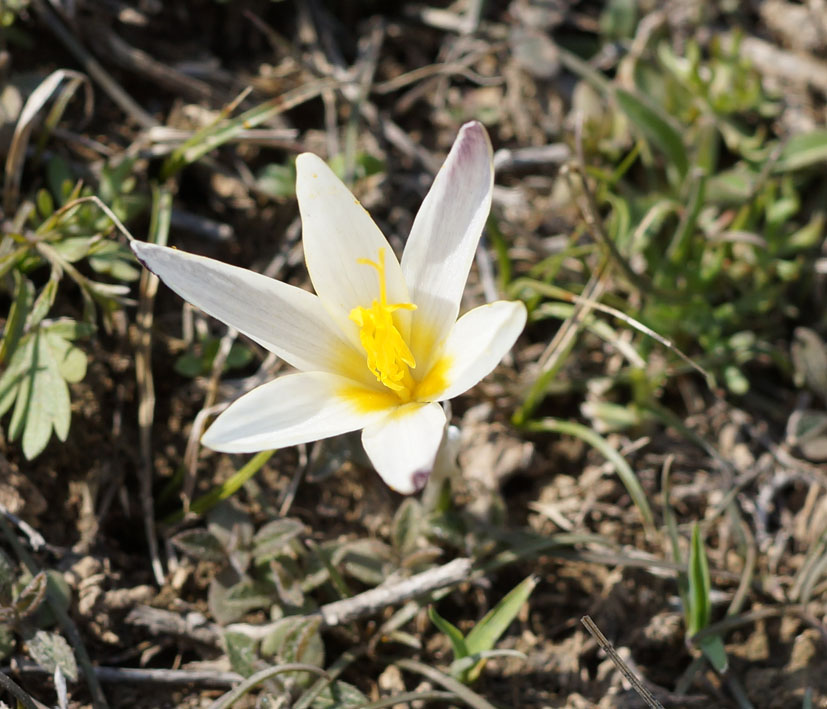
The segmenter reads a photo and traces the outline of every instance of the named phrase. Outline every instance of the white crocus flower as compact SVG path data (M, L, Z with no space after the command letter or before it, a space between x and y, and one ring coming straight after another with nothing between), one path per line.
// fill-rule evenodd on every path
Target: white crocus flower
M181 297L254 340L299 370L264 384L243 395L220 415L201 439L204 445L221 452L245 453L288 446L362 429L362 443L373 465L389 486L405 495L421 489L431 471L447 421L441 402L467 391L491 371L512 346L525 325L526 311L521 302L500 301L474 308L457 320L461 297L483 226L489 213L493 183L492 151L487 133L479 122L464 125L415 219L401 262L365 209L319 157L306 153L297 157L297 195L303 226L303 247L315 294L238 267L165 247L135 241L131 246L139 259Z

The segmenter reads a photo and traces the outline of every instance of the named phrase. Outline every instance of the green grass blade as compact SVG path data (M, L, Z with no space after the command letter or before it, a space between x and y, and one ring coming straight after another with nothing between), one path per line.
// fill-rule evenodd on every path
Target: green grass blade
M195 500L190 507L191 512L199 515L204 514L220 502L230 497L242 487L252 476L256 474L275 452L275 450L259 452L226 481ZM163 519L165 524L173 524L183 519L184 515L183 509Z
M647 529L650 533L654 532L654 522L650 506L645 493L637 477L632 469L622 456L601 436L591 429L581 424L552 418L545 418L537 421L531 421L525 424L526 430L538 432L554 432L574 436L582 440L597 450L612 464L630 496L640 512Z
M434 607L430 606L428 610L429 617L431 621L441 632L447 636L451 643L454 654L454 659L458 660L466 657L469 653L466 641L460 630L446 619L439 615Z
M281 113L314 98L334 86L335 82L325 80L301 86L293 90L269 100L231 119L221 120L198 131L188 140L173 151L165 162L162 171L162 180L171 177L186 166L195 162L214 149L236 138L244 131L255 127Z
M780 173L803 169L827 161L827 129L821 129L791 137L781 150L779 157L774 166L774 172Z
M491 650L514 619L538 583L538 578L534 576L529 576L521 582L504 597L481 619L469 633L465 639L468 653L473 654Z
M615 97L619 106L633 124L643 135L652 144L665 154L669 163L675 167L681 179L685 176L688 170L688 159L681 134L659 110L631 92L621 89L615 89Z
M708 625L710 617L710 584L708 564L699 529L697 524L693 524L688 570L689 594L689 607L687 611L687 629L689 634L693 635Z

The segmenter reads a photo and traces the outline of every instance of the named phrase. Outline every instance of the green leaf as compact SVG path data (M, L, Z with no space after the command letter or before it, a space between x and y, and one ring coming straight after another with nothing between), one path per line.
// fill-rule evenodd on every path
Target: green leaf
M256 582L248 576L240 576L233 570L228 568L215 575L211 581L208 593L208 605L211 612L217 621L222 624L234 622L252 609L268 608L273 604L274 598L272 590Z
M51 436L52 429L60 441L65 441L68 434L71 419L70 398L68 387L60 369L60 365L47 339L38 333L35 346L39 353L38 363L31 391L30 406L22 439L22 446L24 454L28 460L33 459L45 448Z
M93 236L83 236L79 237L70 237L62 239L53 243L52 247L66 262L73 263L78 261L86 256L90 248L97 237Z
M54 211L54 200L48 190L42 188L36 192L36 198L37 210L42 218L48 218Z
M460 630L446 619L439 615L434 606L430 606L428 610L429 617L431 621L441 632L447 636L451 643L454 655L454 659L458 660L468 656L469 653L466 641Z
M16 349L7 368L0 378L0 416L4 415L15 401L23 382L30 367L30 361L32 354L33 343L31 338L26 338L20 347Z
M638 21L637 2L633 0L609 0L605 5L599 20L600 31L603 36L614 39L633 38Z
M733 393L740 396L746 394L750 388L749 380L745 377L741 371L736 365L730 364L723 369L724 381L728 390Z
M16 638L10 626L0 624L0 660L4 660L12 655L16 648Z
M26 642L28 651L34 661L53 675L58 666L69 681L76 681L78 676L77 666L72 649L66 640L60 634L39 630Z
M365 152L360 152L356 154L354 164L354 172L351 177L356 180L363 179L370 176L384 172L385 168L384 162L380 159L376 158ZM338 153L329 160L328 163L331 169L340 179L345 180L347 177L346 173L345 157L344 153Z
M779 158L775 164L774 169L776 173L796 170L809 167L827 160L827 130L822 129L807 133L795 135L783 146Z
M728 659L721 636L713 635L703 638L700 642L700 646L702 651L713 667L719 674L725 673L728 668Z
M337 550L332 560L334 565L340 565L349 575L370 586L377 586L385 580L389 571L389 565L392 559L392 553L390 547L376 539L360 539L343 545Z
M232 343L232 345L225 361L225 370L235 369L244 367L252 361L254 355L252 350L246 344L239 342Z
M185 377L194 378L205 374L204 365L202 357L190 352L186 352L177 358L173 366L174 370L179 374Z
M311 705L311 709L357 709L365 706L369 703L369 699L359 690L354 686L341 680L337 680L326 686L317 696Z
M688 568L689 596L689 607L687 611L687 630L690 636L695 634L707 626L710 618L710 581L708 564L703 543L697 523L693 524L691 544Z
M175 371L184 376L192 378L209 374L212 368L220 347L221 342L220 338L205 337L197 344L178 358L174 365ZM224 363L224 371L245 366L253 359L253 353L249 347L240 342L236 342L232 345Z
M304 603L304 594L302 586L303 580L303 573L294 560L286 556L282 556L278 559L270 559L269 564L269 574L268 579L275 585L279 598L285 608L301 608Z
M683 265L689 257L691 252L691 245L696 232L696 226L699 215L705 203L705 191L706 177L701 171L693 171L690 177L690 186L688 202L674 236L667 250L667 255L673 264Z
M24 260L29 251L31 244L28 242L12 250L0 250L0 277L4 277L23 260Z
M295 191L296 173L295 164L291 162L290 164L284 165L275 163L264 166L259 172L256 178L256 187L263 192L272 196L285 198L295 196Z
M0 607L9 605L12 600L12 590L17 578L16 567L8 556L0 548Z
M248 636L244 634L236 632L225 632L224 637L224 642L231 668L246 678L255 673L260 667L258 668L256 648L257 642Z
M285 518L271 521L260 528L253 538L253 556L258 563L273 558L283 551L286 545L304 531L304 525L299 519Z
M89 252L88 259L90 265L96 272L108 275L116 280L128 282L137 280L140 276L140 270L135 266L136 260L131 251L125 246L115 240L101 240L94 244Z
M812 217L808 223L787 237L785 245L785 250L794 251L813 248L817 246L821 241L822 235L824 232L825 220L825 216L822 212L818 212Z
M93 324L73 320L69 318L60 318L42 326L42 329L51 335L55 335L66 340L73 340L88 336L95 332L96 328Z
M56 297L59 281L54 270L50 279L41 291L33 305L27 323L29 330L37 327L50 311Z
M614 93L620 107L632 123L639 129L646 139L665 154L670 164L676 168L681 179L686 175L688 168L688 159L681 134L668 117L662 114L660 110L629 91L617 88Z
M402 503L394 516L391 531L391 538L393 547L396 553L403 557L415 549L422 529L423 515L421 504L414 497L408 497Z
M26 350L28 357L26 370L20 380L13 414L9 427L9 435L12 441L22 437L23 454L30 460L37 456L46 447L53 431L61 441L65 441L68 434L71 416L69 391L61 367L72 375L79 374L79 364L76 355L69 355L70 344L56 336L48 337L43 329L37 329L32 336L31 347ZM82 370L85 371L85 354Z
M323 667L325 660L325 648L320 632L321 618L307 618L299 616L289 616L276 621L271 633L263 639L261 649L262 655L275 658L279 663L300 663ZM312 676L305 672L289 672L282 676L295 678L298 684L305 686L313 680Z
M742 166L738 166L730 170L720 172L710 177L707 183L707 199L709 203L723 205L741 205L751 197L759 180L759 174Z
M449 671L453 677L465 677L479 665L481 667L485 660L497 657L514 657L525 660L527 656L523 653L515 650L505 649L499 650L490 650L472 654L451 663Z
M87 366L87 356L85 352L55 332L44 328L43 333L51 350L61 376L68 382L77 383L85 377Z
M51 193L63 203L62 199L68 183L70 191L74 179L68 164L62 157L55 155L48 160L46 164L46 177Z
M0 363L4 362L8 356L15 352L31 309L35 292L33 284L15 270L14 274L15 284L15 293L4 330L2 343L0 345Z
M193 529L181 532L172 537L172 543L187 554L198 560L220 563L227 560L227 553L218 538L208 531L201 529Z
M518 614L538 583L538 578L534 576L528 576L513 589L492 609L479 621L466 637L466 646L470 654L491 650L508 627Z

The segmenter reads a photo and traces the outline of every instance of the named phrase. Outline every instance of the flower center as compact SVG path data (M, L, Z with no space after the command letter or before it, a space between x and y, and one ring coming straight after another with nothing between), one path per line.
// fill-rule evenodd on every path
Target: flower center
M374 300L369 308L358 306L350 311L349 318L358 325L360 341L366 353L367 366L381 383L398 394L405 401L410 399L414 384L409 368L415 368L416 364L413 355L394 322L393 313L398 310L416 310L416 305L409 303L401 303L391 304L387 302L384 249L380 248L377 262L366 259L358 259L359 264L370 266L376 270L378 276L380 293L379 300Z

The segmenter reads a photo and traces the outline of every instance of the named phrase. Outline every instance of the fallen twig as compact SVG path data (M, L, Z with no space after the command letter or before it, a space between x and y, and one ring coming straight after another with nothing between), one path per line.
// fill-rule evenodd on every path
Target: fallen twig
M393 584L383 585L352 597L324 605L315 615L321 615L324 626L329 627L338 625L373 614L387 606L394 605L437 589L455 584L469 578L473 564L469 558L459 558L439 567L421 573Z
M94 675L102 682L113 683L146 683L166 685L195 684L206 687L228 687L245 679L239 673L227 671L179 669L142 668L94 666ZM24 660L16 660L15 669L19 672L25 674L51 674L35 662Z

